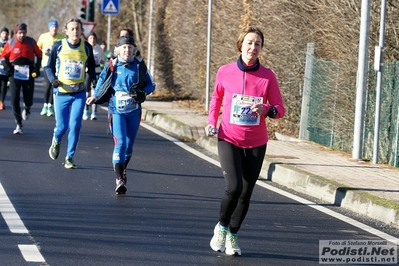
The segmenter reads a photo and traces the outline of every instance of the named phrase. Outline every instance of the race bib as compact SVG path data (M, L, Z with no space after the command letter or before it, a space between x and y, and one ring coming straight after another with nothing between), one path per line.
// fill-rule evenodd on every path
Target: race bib
M233 94L231 112L230 119L230 123L238 125L254 126L260 124L260 116L256 113L252 112L251 106L255 104L262 103L264 98L260 97L250 96L238 94Z
M66 59L64 62L64 67L65 65L64 72L64 76L66 79L79 80L82 78L83 72L83 61L79 60L70 60Z
M14 78L20 80L29 80L29 76L30 72L29 67L28 65L15 65L14 68Z
M6 76L6 73L4 69L4 66L0 64L0 75Z
M116 92L115 95L116 108L117 112L122 113L127 113L135 110L139 107L135 100L127 93L123 92Z

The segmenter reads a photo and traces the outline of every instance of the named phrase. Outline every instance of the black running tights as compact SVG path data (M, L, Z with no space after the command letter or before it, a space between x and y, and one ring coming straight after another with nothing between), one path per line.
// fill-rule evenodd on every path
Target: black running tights
M219 139L218 144L218 148L219 158L226 186L224 196L222 197L219 221L221 225L228 226L231 233L236 233L238 232L245 217L248 211L253 190L260 173L262 166L266 150L266 144L255 148L240 148L228 142Z
M21 112L20 101L21 87L22 89L23 98L25 109L30 109L33 103L34 89L34 80L33 78L29 78L29 80L21 80L15 79L12 75L10 78L10 84L11 104L13 111L14 116L17 123L17 124L22 125L22 119Z

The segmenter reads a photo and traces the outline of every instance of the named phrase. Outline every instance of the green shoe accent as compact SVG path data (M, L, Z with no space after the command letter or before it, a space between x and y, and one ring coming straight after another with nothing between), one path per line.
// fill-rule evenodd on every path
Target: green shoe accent
M54 116L54 112L52 107L48 107L47 110L47 116L50 116L48 117L53 116Z
M44 107L43 107L40 113L40 115L45 116L43 115L47 115L48 109L48 107L46 106Z
M225 253L228 255L236 255L241 256L241 250L239 246L238 245L238 239L237 234L233 234L229 232L227 236L226 237L226 246Z
M64 165L65 168L70 169L76 169L77 167L74 163L74 162L72 158L66 157Z
M58 158L60 151L60 143L56 142L53 136L52 143L52 144L49 149L49 155L52 160L56 160Z

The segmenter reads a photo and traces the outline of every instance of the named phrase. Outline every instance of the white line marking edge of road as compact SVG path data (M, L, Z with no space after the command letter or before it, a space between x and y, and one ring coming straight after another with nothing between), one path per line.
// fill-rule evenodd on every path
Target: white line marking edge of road
M35 245L27 245L19 244L18 247L20 250L22 255L27 262L45 262L45 260L43 256L41 254L37 246Z
M12 233L26 234L30 233L29 232L22 221L19 216L8 197L1 183L0 184L0 211L9 229Z

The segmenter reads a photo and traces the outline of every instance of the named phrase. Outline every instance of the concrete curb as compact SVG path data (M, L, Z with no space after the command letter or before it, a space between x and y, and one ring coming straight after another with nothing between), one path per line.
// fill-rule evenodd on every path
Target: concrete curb
M314 197L323 201L366 216L384 223L395 228L399 228L399 208L398 203L378 197L366 192L358 190L320 176L300 170L293 166L265 158L260 177L266 180L271 181L304 194ZM188 138L196 141L199 146L217 155L217 139L213 137L209 137L205 136L204 129L197 127L193 128L172 118L154 111L143 108L143 112L142 119L163 129L184 138Z
M275 162L265 159L261 173L261 177L299 192L314 197L323 201L371 218L382 222L396 228L399 228L399 210L391 207L397 205L397 203L383 199L366 192L360 191L355 188L348 187L335 181L297 169L295 167L277 162Z
M142 111L142 120L149 123L157 125L163 129L167 131L171 132L181 137L192 139L194 139L194 135L190 127L191 126L189 126L166 115L158 113L157 112L152 110L148 110L143 108Z

